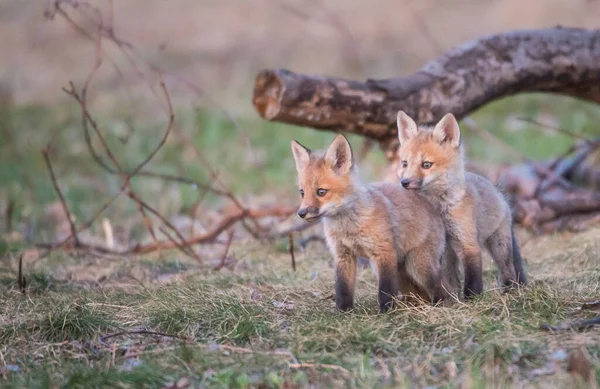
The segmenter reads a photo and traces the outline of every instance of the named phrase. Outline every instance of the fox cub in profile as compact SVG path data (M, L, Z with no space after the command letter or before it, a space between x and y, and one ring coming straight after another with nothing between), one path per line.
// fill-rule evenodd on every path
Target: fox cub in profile
M445 299L456 284L458 263L443 257L446 247L445 232L441 218L436 217L429 203L415 193L406 191L396 184L386 183L362 184L359 179L351 147L344 135L338 135L325 152L311 151L296 141L290 142L296 164L301 200L298 215L307 221L312 222L322 219L327 243L334 258L335 276L336 306L343 311L353 307L357 261L357 257L368 257L371 261L372 267L378 278L378 300L380 312L388 311L399 291L406 296L413 294L427 301L436 302Z
M527 280L512 226L512 215L509 205L502 195L489 180L477 174L465 171L463 146L461 142L459 125L455 117L450 113L446 114L434 128L417 127L416 122L401 110L397 114L400 166L398 170L401 186L409 190L423 195L442 215L446 229L451 237L452 247L464 266L464 293L465 299L483 292L481 247L487 248L498 268L499 282L506 287L516 283L526 286Z

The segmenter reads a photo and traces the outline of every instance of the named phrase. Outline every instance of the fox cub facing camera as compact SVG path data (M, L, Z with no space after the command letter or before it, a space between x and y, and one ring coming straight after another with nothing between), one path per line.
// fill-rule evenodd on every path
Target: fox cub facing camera
M366 185L360 182L351 147L347 139L342 134L337 136L326 151L312 151L293 140L291 144L298 174L298 183L302 199L298 212L299 216L309 222L322 220L327 243L334 258L336 305L341 311L353 308L357 257L368 257L378 278L378 300L380 312L384 312L392 306L393 299L400 291L403 296L414 295L431 303L446 299L459 288L458 263L453 254L447 257L445 233L442 218L436 217L434 211L427 201L416 193L403 189L400 185L380 182Z
M458 122L451 113L446 114L433 128L419 127L404 111L399 111L397 118L398 133L400 144L399 150L400 166L398 172L401 184L409 192L417 193L430 202L442 216L451 241L452 248L463 263L465 276L464 291L465 299L483 292L481 248L486 247L497 265L499 282L504 286L516 284L526 285L527 281L520 254L514 234L510 207L503 196L488 179L474 173L465 171L463 152Z

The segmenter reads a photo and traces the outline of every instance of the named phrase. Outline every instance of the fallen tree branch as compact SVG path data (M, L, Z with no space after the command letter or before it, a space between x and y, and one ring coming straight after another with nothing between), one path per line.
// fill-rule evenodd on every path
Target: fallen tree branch
M257 112L265 119L330 131L341 131L358 134L380 141L386 151L395 149L397 145L396 113L400 108L420 123L429 124L436 122L447 112L451 112L458 118L462 118L484 105L499 98L525 92L547 92L567 95L594 102L600 102L600 31L557 27L548 29L515 31L486 37L462 44L427 64L415 74L394 79L357 81L300 74L282 69L262 70L256 77L252 101Z
M213 241L217 236L237 222L247 218L258 219L256 218L279 216L288 216L297 211L296 208L271 208L273 209L255 210L247 209L241 210L223 219L211 230L203 234L197 235L189 239L185 242L183 247L190 245L199 244ZM161 250L177 248L172 242L160 242L157 244L140 245L122 254L143 254Z
M227 241L225 249L217 266L215 266L215 270L219 271L220 270L225 266L225 262L232 242L233 241L234 233L230 231Z
M108 254L122 256L137 254L145 254L164 250L175 249L183 250L183 249L196 244L215 243L218 236L236 223L246 219L258 219L272 217L288 217L298 210L295 208L282 208L256 209L249 209L247 208L241 211L237 211L221 220L213 229L202 234L196 235L182 242L178 242L172 239L143 245L139 244L125 250L115 250L103 246L81 242L77 245L70 244L61 242L48 244L38 244L37 247L49 250L60 248L64 250L88 250L95 251L102 254Z

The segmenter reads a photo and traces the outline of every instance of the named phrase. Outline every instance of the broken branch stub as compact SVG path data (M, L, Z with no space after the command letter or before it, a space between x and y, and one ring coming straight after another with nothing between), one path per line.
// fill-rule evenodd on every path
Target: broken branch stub
M281 69L265 70L257 74L252 101L258 113L265 119L325 130L359 134L380 141L385 151L393 150L397 146L395 121L398 110L402 110L422 124L431 124L437 121L447 112L451 112L459 119L488 103L499 98L525 92L544 92L568 95L600 104L600 30L555 27L548 29L516 31L485 37L462 44L429 63L412 75L393 79L356 81L300 74Z

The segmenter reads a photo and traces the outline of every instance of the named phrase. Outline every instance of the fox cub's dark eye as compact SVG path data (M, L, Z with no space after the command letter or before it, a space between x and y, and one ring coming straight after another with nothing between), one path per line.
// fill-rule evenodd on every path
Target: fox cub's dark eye
M317 191L317 196L322 197L327 193L327 190L322 188L319 188Z
M401 167L404 168L406 168L408 165L407 161L402 161L401 163Z
M426 161L422 163L422 168L427 169L431 168L432 164L431 162Z
M304 192L302 189L299 191L302 198L304 197Z

